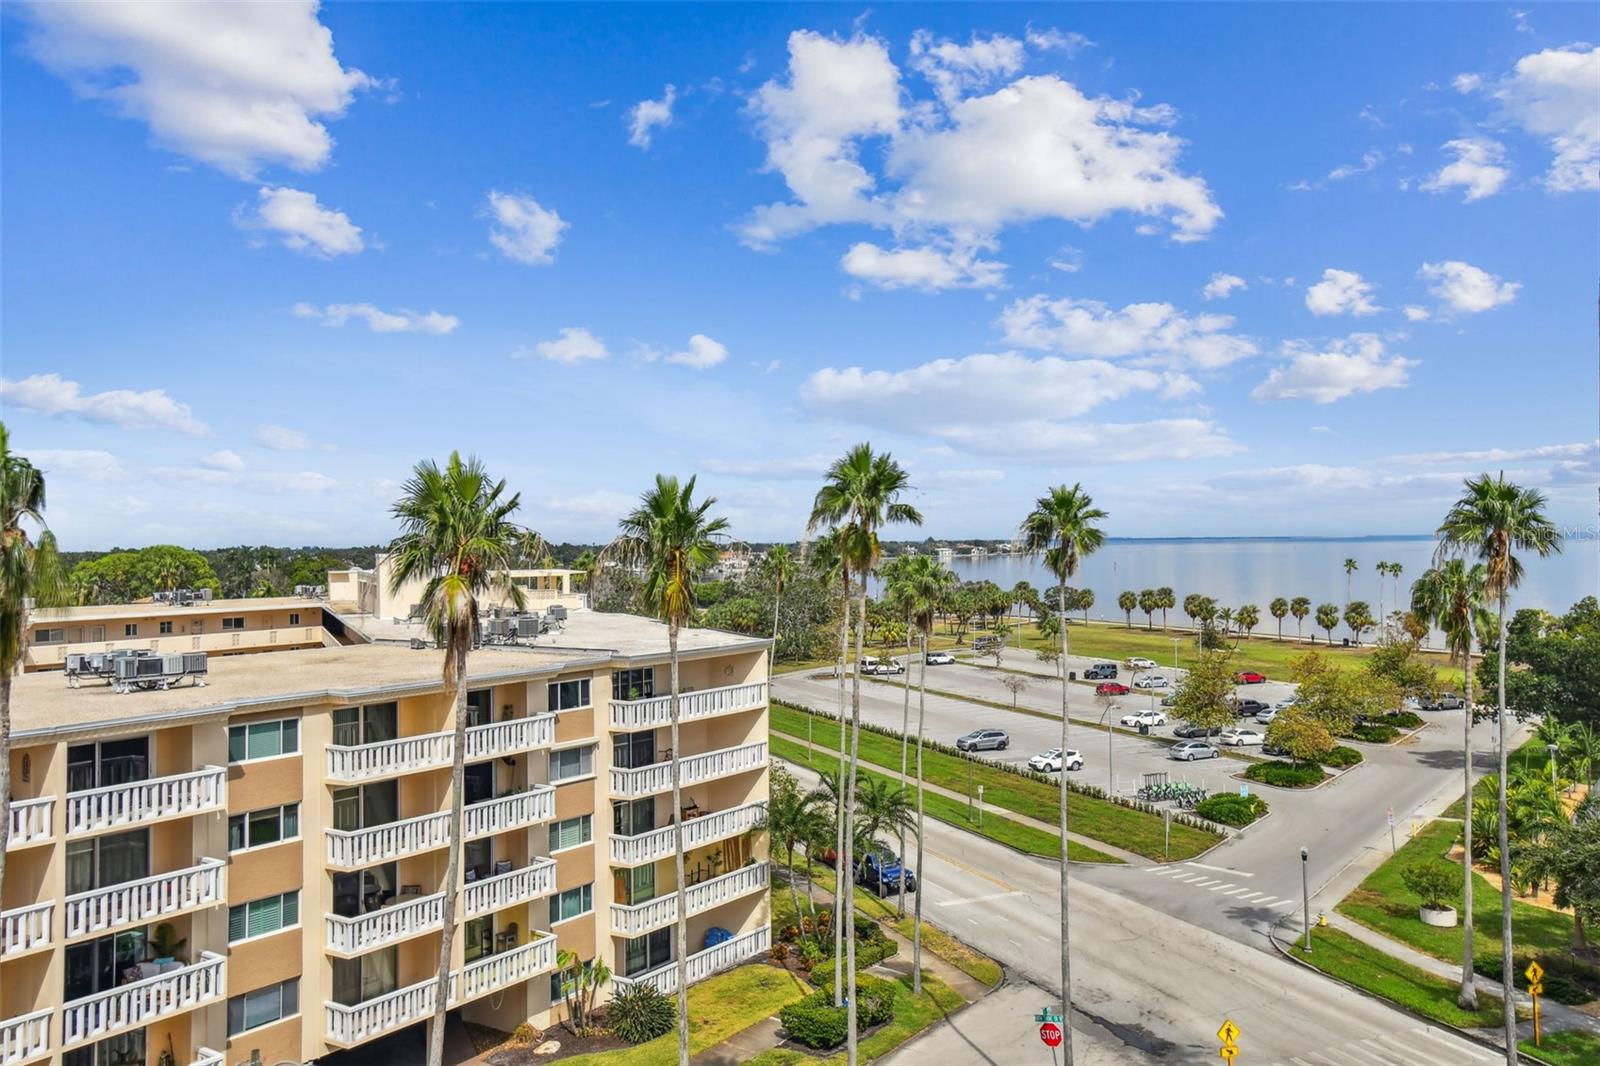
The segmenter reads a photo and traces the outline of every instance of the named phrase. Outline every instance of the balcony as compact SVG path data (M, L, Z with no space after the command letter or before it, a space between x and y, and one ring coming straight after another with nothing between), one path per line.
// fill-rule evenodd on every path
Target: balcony
M224 1066L225 1058L223 1053L201 1046L197 1051L196 1057L191 1066Z
M770 927L763 926L710 948L689 956L687 962L687 978L691 984L753 958L764 956L770 948ZM651 984L664 994L676 993L677 987L676 960L658 968L632 977L612 976L613 992L638 984Z
M685 787L714 779L763 768L768 764L767 744L763 741L701 754L684 756L680 760L680 786ZM611 768L611 793L623 797L643 797L671 790L671 759L651 765L632 769Z
M554 890L556 865L551 859L536 859L526 867L465 884L463 891L465 915L471 917L488 913L550 894Z
M526 790L468 805L464 809L463 833L466 838L474 838L526 827L550 820L554 815L554 789L546 785L535 785Z
M683 844L685 851L742 833L757 826L764 815L764 804L756 803L683 821ZM636 866L674 855L674 828L669 826L632 836L612 835L610 839L611 862L621 865Z
M324 1008L327 1043L341 1047L349 1047L428 1018L433 1014L437 985L436 979L431 978L353 1006L327 1003ZM556 961L556 939L547 935L537 941L481 959L451 973L448 1004L454 1006L528 980L554 968Z
M353 746L330 745L326 750L326 774L329 780L345 783L354 783L450 766L453 757L454 733L447 731ZM466 760L473 761L514 754L550 745L553 739L555 715L539 715L471 727L467 731Z
M13 1066L46 1056L50 1050L52 1007L41 1010L0 1023L0 1066Z
M54 905L52 901L0 912L0 955L9 958L16 954L50 946L52 938L52 919ZM7 1061L1 1054L0 1063Z
M53 817L54 797L41 797L37 799L14 801L9 805L9 832L6 851L49 841L53 835Z
M765 706L767 699L765 681L683 693L679 694L679 721L684 722L756 709ZM670 725L670 696L656 696L647 699L623 701L613 699L610 703L611 728L631 731Z
M178 817L186 817L223 809L226 804L226 771L224 767L208 766L195 772L88 790L69 794L66 803L66 831L69 835L93 833L136 826Z
M134 982L66 1004L62 1009L62 1043L64 1048L103 1038L224 999L226 995L225 957L202 951L198 962L172 972Z
M444 915L444 893L420 897L397 897L388 905L366 914L351 918L330 914L325 916L326 949L329 954L347 957L356 955L442 928Z
M223 903L226 899L225 880L226 862L206 857L194 867L68 896L65 901L65 934L68 938L105 934L126 926L144 924L176 914Z
M449 813L440 812L356 830L326 829L328 865L342 869L358 869L381 862L385 862L448 846Z
M769 881L769 866L764 862L759 862L691 886L683 894L687 900L687 914L692 916L738 898L766 891ZM634 937L668 925L677 919L679 893L672 894L635 905L611 904L612 934Z

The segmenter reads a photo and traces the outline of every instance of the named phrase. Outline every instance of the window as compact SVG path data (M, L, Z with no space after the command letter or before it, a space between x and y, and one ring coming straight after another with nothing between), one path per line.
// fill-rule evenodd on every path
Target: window
M550 781L556 782L593 773L593 745L553 752L549 755Z
M551 1004L562 1002L568 993L575 991L577 983L577 977L570 968L565 970L558 970L550 975ZM594 959L583 961L579 969L583 977L587 978L594 968Z
M95 1043L64 1052L62 1059L63 1066L143 1066L147 1061L145 1031L142 1027Z
M493 699L493 691L489 689L480 689L467 692L467 724L468 728L492 723Z
M671 943L672 930L669 926L638 938L629 939L624 942L624 976L633 976L665 965L672 960Z
M654 864L647 864L637 868L614 868L614 900L624 905L637 905L655 898L657 894Z
M650 698L654 695L653 676L653 668L648 668L614 671L612 675L612 700L629 700Z
M288 624L291 626L296 626L300 625L300 616L298 612L291 612L288 617Z
M573 680L550 683L548 687L547 702L549 711L556 712L590 706L591 701L590 688L590 679L584 678Z
M398 956L396 947L392 946L348 959L333 959L333 1001L345 1006L353 1006L396 990L398 986Z
M35 644L65 643L65 628L40 628L35 631Z
M159 633L163 635L171 635L173 632L173 621L161 621L159 624Z
M243 630L245 627L245 618L241 616L239 617L224 617L222 620L222 627L224 631L233 630Z
M298 925L299 921L299 892L296 890L230 907L229 912L229 942L233 943L249 938L265 935Z
M617 734L613 738L613 766L620 768L639 768L649 766L656 762L655 730L646 730L641 732Z
M613 801L613 834L632 837L655 829L655 802L653 797L629 801Z
M122 833L108 834L94 838L68 842L66 856L67 894L72 895L143 879L150 875L149 852L149 829L141 829Z
M469 919L464 926L465 940L463 955L465 962L471 962L493 953L494 932L492 915L486 915L479 918Z
M122 974L130 967L150 957L146 929L140 928L66 946L63 987L64 1000L71 1002L116 987Z
M299 835L298 803L229 816L229 851L238 851L298 839Z
M76 792L143 781L151 777L148 737L137 737L120 740L71 745L68 750L68 792Z
M397 702L386 702L355 707L338 708L332 713L334 745L349 747L398 739Z
M592 838L592 815L585 814L549 825L549 850L553 852L591 842Z
M229 998L227 1008L229 1037L293 1016L299 1012L299 979L295 978Z
M344 917L352 918L380 909L385 902L395 897L399 888L396 863L390 862L354 872L338 873L333 876L333 913Z
M229 762L236 763L298 752L298 719L282 719L229 726Z
M398 820L398 782L392 780L335 790L333 794L333 828L343 831L352 831L391 823Z
M574 918L590 912L593 908L592 893L593 887L591 883L567 890L551 897L549 901L550 911L550 924L554 924Z
M138 634L138 625L135 623L129 623L124 625L124 637L136 637Z

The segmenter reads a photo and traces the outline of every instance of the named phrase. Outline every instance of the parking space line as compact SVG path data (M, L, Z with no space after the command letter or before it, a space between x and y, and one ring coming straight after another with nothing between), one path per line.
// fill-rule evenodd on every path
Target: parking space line
M1228 896L1233 897L1240 895L1248 890L1244 888L1238 888L1224 894Z
M1252 892L1239 898L1239 902L1247 902L1261 898L1265 895L1260 892Z
M1265 906L1271 906L1274 902L1278 900L1278 897L1266 896L1255 901L1258 905Z
M1221 890L1233 888L1233 884L1231 882L1225 883L1218 884L1210 888L1209 891L1214 892L1221 891Z

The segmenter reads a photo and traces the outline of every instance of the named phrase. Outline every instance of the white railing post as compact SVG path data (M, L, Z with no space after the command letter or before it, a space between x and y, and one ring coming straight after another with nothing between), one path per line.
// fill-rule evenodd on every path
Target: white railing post
M448 812L439 812L358 830L347 831L329 828L325 830L327 842L329 865L349 869L358 868L420 852L448 846Z
M0 1023L0 1063L6 1066L31 1060L44 1055L50 1050L51 1021L54 1012L51 1007L14 1018Z
M51 941L54 901L41 903L0 912L0 954L9 955L48 946Z
M9 808L9 832L7 850L47 840L53 835L53 818L54 796L47 796L27 800L13 801Z
M467 916L474 916L550 894L555 888L555 864L552 859L536 859L527 866L481 880L464 884L464 909Z
M554 814L554 788L547 785L535 785L523 791L469 805L464 808L463 832L466 837L477 837L523 827L550 820Z
M225 861L207 857L194 867L68 896L65 901L65 925L68 938L108 931L116 927L150 921L156 918L219 903L225 900Z
M399 897L402 901L353 918L330 914L325 916L325 936L328 950L348 955L358 954L442 927L444 918L443 892L429 896L412 898Z
M175 816L199 814L226 806L226 771L224 767L208 766L194 772L99 788L69 794L67 798L66 831L69 835L137 824Z
M202 950L199 962L172 972L137 981L66 1004L62 1008L62 1047L98 1039L146 1024L161 1017L189 1010L225 996L225 957Z
M755 682L679 694L680 720L686 721L758 708L766 703L766 682ZM669 696L656 696L644 699L629 701L611 700L611 723L614 728L633 730L669 724L670 717Z

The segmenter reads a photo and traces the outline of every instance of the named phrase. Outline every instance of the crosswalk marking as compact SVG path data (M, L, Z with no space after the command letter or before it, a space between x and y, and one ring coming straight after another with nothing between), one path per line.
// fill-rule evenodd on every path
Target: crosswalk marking
M1210 888L1209 891L1214 892L1220 891L1225 889L1229 889L1234 887L1233 883L1230 882L1226 883L1220 883Z
M1277 1066L1465 1066L1469 1064L1491 1064L1499 1061L1499 1056L1476 1044L1453 1038L1430 1028L1416 1028L1365 1038L1312 1051L1304 1051L1281 1061Z

